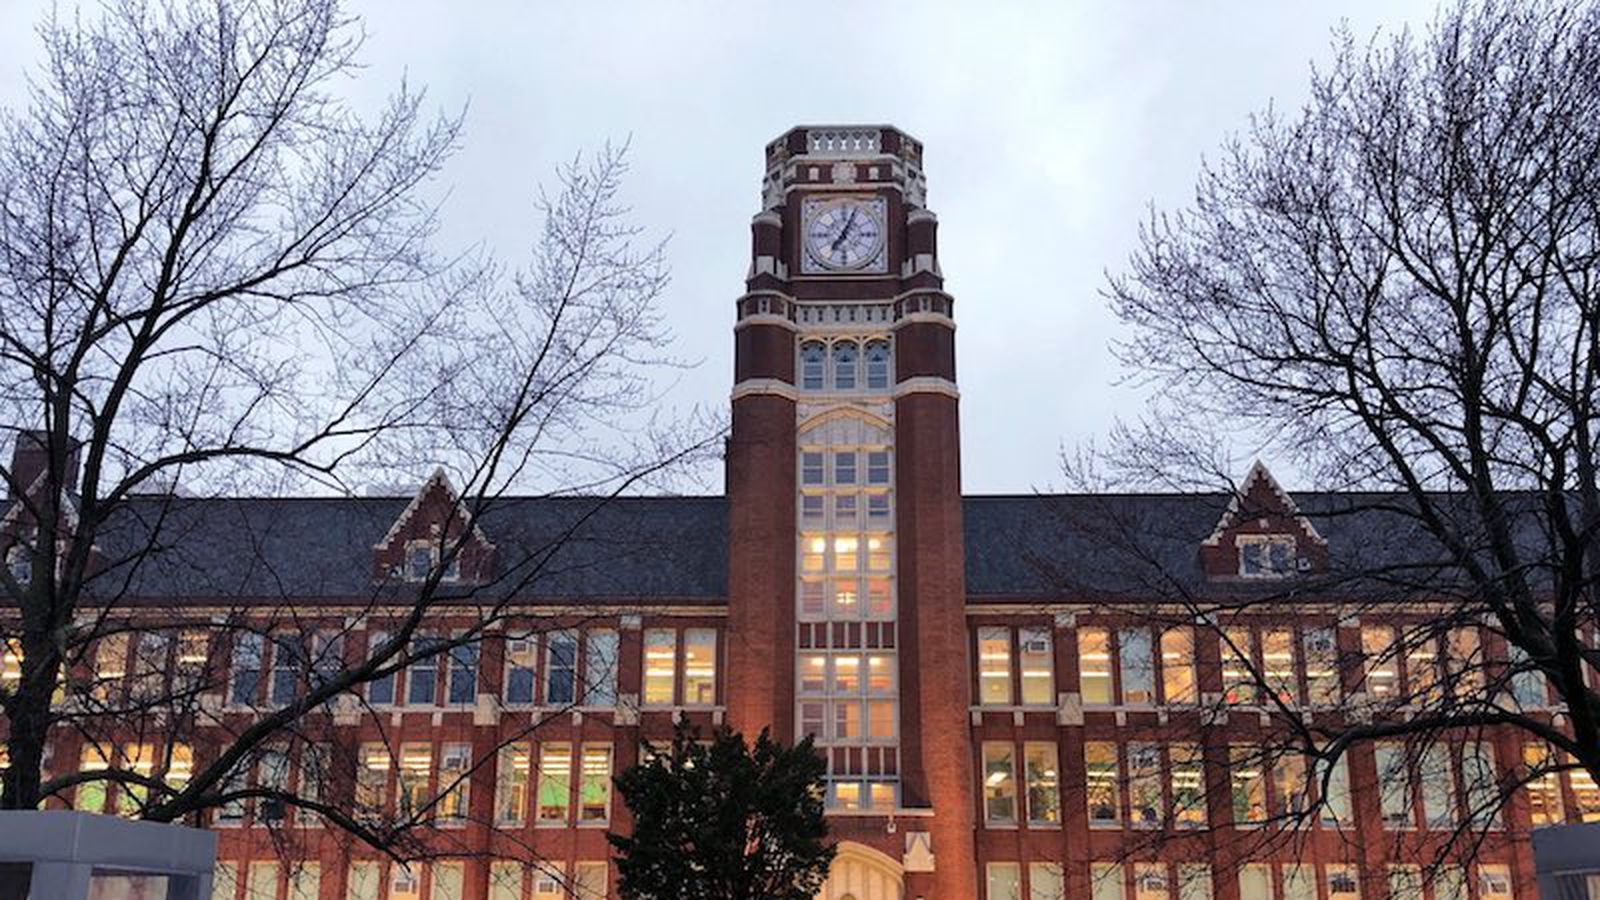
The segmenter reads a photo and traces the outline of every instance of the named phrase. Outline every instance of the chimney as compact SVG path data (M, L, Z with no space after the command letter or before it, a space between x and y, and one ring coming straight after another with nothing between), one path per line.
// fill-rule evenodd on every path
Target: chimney
M49 468L49 433L42 430L18 430L16 436L6 491L7 500L14 500L21 492L26 490ZM70 440L70 448L64 475L64 489L69 492L76 490L79 473L79 442Z

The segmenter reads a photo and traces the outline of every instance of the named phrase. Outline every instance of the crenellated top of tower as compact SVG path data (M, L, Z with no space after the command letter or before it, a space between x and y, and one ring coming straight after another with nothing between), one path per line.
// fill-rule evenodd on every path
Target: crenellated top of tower
M796 189L859 188L889 187L899 189L909 207L920 208L925 204L926 185L922 170L922 142L901 130L889 125L811 125L792 128L766 146L766 175L763 185L763 209L781 208L789 191Z

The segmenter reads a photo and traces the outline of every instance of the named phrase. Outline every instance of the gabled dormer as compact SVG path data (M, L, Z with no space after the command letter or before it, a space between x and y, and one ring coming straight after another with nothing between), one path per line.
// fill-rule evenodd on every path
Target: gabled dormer
M1248 581L1285 579L1296 575L1324 571L1327 565L1327 543L1259 460L1253 464L1212 533L1200 545L1201 568L1208 578Z
M429 477L374 548L374 578L380 581L422 583L436 567L443 567L442 583L446 585L478 583L487 578L492 570L494 545L473 521L470 512L463 504L444 470L440 467Z

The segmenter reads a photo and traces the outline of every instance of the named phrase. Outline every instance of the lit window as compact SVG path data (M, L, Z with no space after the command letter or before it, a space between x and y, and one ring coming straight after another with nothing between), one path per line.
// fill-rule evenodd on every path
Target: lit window
M876 536L870 536L866 539L868 554L868 570L874 573L884 573L890 570L892 563L892 554L890 553L888 541L884 538Z
M249 863L247 871L246 897L252 900L265 900L276 897L280 880L280 863L259 861ZM390 896L391 900L414 900L392 889Z
M1311 705L1326 706L1340 703L1341 691L1335 628L1323 626L1306 629L1304 633L1304 651L1308 698Z
M1106 705L1114 702L1114 696L1109 634L1104 628L1080 628L1077 633L1080 669L1080 689L1083 703L1087 705Z
M580 822L599 823L608 822L611 793L612 747L608 744L584 744L582 751L582 769L579 790L579 818Z
M1445 665L1449 690L1458 698L1475 696L1482 691L1484 682L1483 660L1478 630L1475 626L1449 629L1445 639Z
M1165 863L1138 863L1133 866L1135 900L1170 900L1170 888L1168 880L1167 867Z
M361 744L359 751L355 790L355 804L359 813L371 816L381 816L385 807L387 782L390 765L390 756L387 746L381 742L366 742Z
M983 626L978 629L979 685L980 704L987 706L1006 706L1013 702L1011 670L1010 629L996 626Z
M1116 744L1109 742L1089 741L1084 743L1086 794L1089 820L1091 825L1114 825L1120 821L1120 769Z
M896 793L896 785L892 782L874 781L868 783L869 793L869 801L873 809L888 810L893 809L897 806Z
M1283 704L1294 705L1298 697L1293 630L1285 628L1268 628L1261 631L1262 678L1268 690Z
M431 863L432 885L430 900L463 900L464 864L457 862Z
M857 385L857 372L858 352L855 344L848 342L839 342L832 347L833 369L833 389L839 391L854 391Z
M150 631L139 634L133 657L133 676L130 687L130 693L135 700L152 701L166 696L166 681L175 642L174 635L166 631Z
M1569 782L1572 791L1576 817L1583 822L1600 822L1600 788L1587 770L1579 766L1570 769ZM1569 755L1566 760L1571 764L1572 760Z
M576 633L571 631L556 631L546 636L544 703L551 706L566 706L576 702L576 692L578 640Z
M676 676L676 633L670 629L647 629L644 635L643 703L651 705L671 705L674 701L674 692Z
M1232 790L1234 825L1257 824L1267 820L1266 790L1262 770L1264 764L1262 747L1235 744L1230 746L1230 775Z
M1408 702L1415 704L1430 704L1436 702L1442 695L1438 669L1440 661L1434 636L1428 635L1420 638L1406 650L1406 672L1409 693Z
M1186 627L1175 627L1164 630L1160 637L1161 671L1163 702L1169 704L1184 704L1196 702L1197 697L1193 631Z
M857 781L838 781L833 783L832 797L834 806L839 809L850 810L860 809L862 804L861 783Z
M421 881L420 874L423 867L419 864L408 866L396 864L390 867L390 883L388 900L421 900ZM275 895L269 892L252 895L252 900L259 898L265 900Z
M854 536L836 536L833 540L833 567L835 572L850 573L858 570L859 539Z
M1092 900L1124 900L1125 892L1123 869L1121 865L1108 863L1093 863L1090 867Z
M833 692L837 694L853 695L860 692L861 683L860 678L860 657L852 655L838 655L833 658L834 669Z
M488 900L523 900L523 865L517 862L497 861L491 863L489 873L489 889Z
M572 745L564 743L547 743L540 745L537 800L538 806L537 818L539 822L565 822L567 818L571 789Z
M874 654L867 657L868 668L867 679L867 692L871 695L894 695L895 686L894 657Z
M1273 805L1273 815L1295 828L1311 808L1305 756L1288 750L1277 757L1272 764L1274 798Z
M1259 864L1247 864L1239 868L1239 900L1272 900L1270 866Z
M1565 821L1561 791L1560 775L1555 766L1556 758L1547 744L1530 742L1522 745L1523 762L1527 769L1526 790L1529 802L1531 823L1536 826L1561 824Z
M137 775L151 779L155 770L155 745L148 743L137 743L122 745L122 768ZM124 783L119 787L118 813L126 817L133 817L147 806L150 793L149 787L131 783Z
M1254 704L1258 702L1257 680L1252 660L1251 630L1243 627L1224 628L1219 643L1219 651L1222 663L1222 683L1224 699L1229 704Z
M717 643L717 634L714 629L692 628L684 631L684 703L688 705L712 705L715 701L715 683Z
M1394 628L1386 626L1362 626L1361 631L1362 652L1365 662L1365 690L1372 698L1391 699L1397 697L1399 690L1397 664L1395 657L1396 644Z
M1118 635L1123 702L1129 704L1148 704L1154 701L1154 663L1150 631L1146 629L1122 629Z
M91 780L80 783L77 787L73 807L76 811L98 813L105 811L107 795L107 782L102 780ZM88 742L82 745L80 753L78 771L83 772L103 771L111 767L106 750L93 742Z
M984 780L983 787L985 821L992 824L1011 824L1016 822L1016 792L1013 748L1011 744L998 742L985 742L982 746Z
M1187 828L1202 827L1208 822L1205 795L1205 781L1202 746L1195 743L1180 742L1167 745L1170 786L1174 809L1174 821L1178 826Z
M14 638L8 638L0 641L0 688L15 692L16 686L20 681L23 658L21 640Z
M833 614L835 618L855 618L858 614L859 607L858 586L855 579L834 581L833 586Z
M513 743L502 748L498 755L496 777L495 810L494 817L497 825L520 826L525 820L525 814L531 755L529 745L525 743Z
M1130 824L1135 827L1150 828L1160 826L1163 816L1160 749L1158 745L1151 743L1129 743L1127 750L1129 804L1130 812Z
M834 732L832 736L835 740L849 740L858 739L863 736L861 708L860 701L837 701L833 702L834 714Z
M102 637L96 644L92 694L100 702L111 702L116 698L126 676L131 636L125 632ZM241 636L235 647L234 662L234 689L231 696L234 703L242 705L255 702L260 676L260 635L247 634ZM19 643L16 656L19 679L21 655Z
M608 887L609 865L604 862L580 862L576 863L574 871L574 896L580 900L604 900L608 895Z
M827 655L822 653L802 653L798 654L799 674L798 692L803 695L819 695L827 693Z
M896 736L896 726L895 705L892 701L882 700L867 701L868 713L868 730L867 737L871 740L893 740Z
M584 677L585 685L584 705L591 707L610 707L615 705L617 696L618 633L613 629L591 629L585 635Z
M537 655L537 641L530 637L508 639L506 643L505 680L505 701L509 704L533 704L535 691L535 671Z
M1387 828L1408 828L1414 826L1413 801L1414 787L1409 763L1403 744L1383 742L1375 745L1374 752L1377 775L1380 788L1380 807L1384 824Z
M1239 555L1239 574L1244 577L1263 578L1284 577L1294 573L1296 565L1296 542L1294 536L1280 535L1239 535L1235 539Z
M1479 900L1513 900L1513 890L1509 867L1505 865L1492 865L1480 864L1478 868L1479 880Z
M1328 865L1326 869L1326 880L1329 900L1359 900L1360 892L1356 866L1350 865ZM1442 897L1438 900L1446 900Z
M1059 863L1035 862L1029 864L1028 870L1029 892L1029 900L1063 900L1066 896L1063 866Z
M986 900L1022 900L1021 875L1021 865L1014 862L986 863Z
M1024 771L1026 782L1027 814L1031 825L1059 825L1061 821L1060 786L1057 745L1051 742L1029 742L1024 745Z
M872 578L867 580L868 598L868 617L875 619L884 619L892 617L894 608L890 583L886 578Z
M817 342L808 342L802 346L800 351L801 373L801 389L807 391L821 391L824 387L824 379L826 352L824 345Z
M410 817L420 814L430 800L429 783L432 767L432 749L428 743L407 743L400 745L400 763L398 771L398 790L399 816Z
M1053 675L1053 651L1051 630L1047 627L1023 627L1018 632L1022 702L1027 705L1053 705L1055 701Z
M442 795L438 808L439 816L447 822L458 824L466 820L469 808L470 768L472 746L465 743L446 743L441 746L438 789Z

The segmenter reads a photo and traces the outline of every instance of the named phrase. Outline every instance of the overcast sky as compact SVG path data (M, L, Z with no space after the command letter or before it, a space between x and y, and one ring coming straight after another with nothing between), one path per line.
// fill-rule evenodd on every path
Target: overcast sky
M368 0L351 5L366 21L368 70L350 90L368 103L406 77L445 109L470 103L464 149L446 173L445 238L452 246L483 242L510 262L522 260L534 230L531 197L557 163L607 140L632 139L633 175L627 191L642 224L670 238L674 282L668 299L679 355L701 361L669 393L678 407L725 408L731 379L733 306L747 269L749 217L758 210L764 143L794 124L891 123L923 140L930 206L941 218L941 266L956 303L966 492L1026 492L1059 483L1058 449L1104 433L1117 415L1137 415L1138 397L1114 384L1122 374L1107 347L1118 331L1100 295L1106 271L1123 267L1146 209L1187 203L1201 158L1266 105L1299 106L1313 62L1327 59L1330 29L1345 18L1359 34L1427 24L1432 0L1059 2L1053 3L633 3ZM38 54L32 26L51 5L43 0L0 0L0 106L21 100L23 70Z

